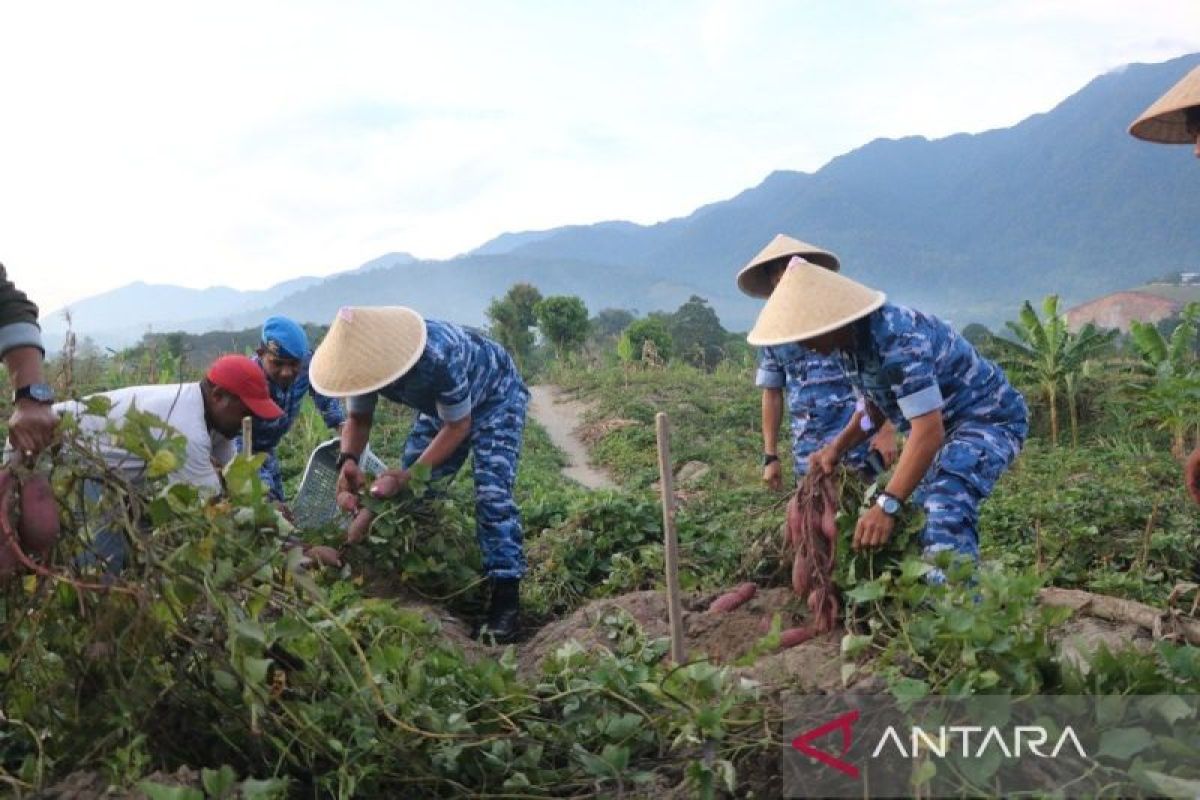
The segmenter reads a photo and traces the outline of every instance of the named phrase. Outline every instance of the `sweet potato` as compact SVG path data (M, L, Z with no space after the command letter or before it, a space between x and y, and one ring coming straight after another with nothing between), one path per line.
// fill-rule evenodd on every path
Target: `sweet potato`
M364 508L359 510L347 529L346 538L346 543L353 544L361 541L367 536L374 518L374 513L368 509Z
M353 513L358 511L358 496L352 492L344 491L337 494L336 502L338 507L342 510Z
M708 611L722 613L732 611L747 602L755 596L758 586L752 582L745 582L738 585L735 589L716 598L710 605Z
M836 516L835 508L831 505L826 505L822 512L820 524L821 531L826 538L831 541L835 540L837 535Z
M305 549L305 555L317 563L323 566L328 566L337 567L341 565L341 560L340 555L336 549L332 547L323 545L313 545Z
M788 505L787 512L787 524L786 529L788 538L785 544L794 547L798 544L801 534L801 530L803 523L803 514L800 507L799 494L794 494Z
M7 578L19 570L20 562L16 550L18 544L15 533L11 525L13 496L13 475L8 469L0 469L0 579Z
M779 650L787 649L809 640L814 637L814 632L811 627L805 626L786 629L781 632Z
M371 487L370 492L373 497L380 498L387 498L392 497L399 493L401 488L401 483L397 475L389 472L381 475L377 478Z
M24 551L32 557L39 558L44 557L55 546L60 530L59 511L48 476L42 473L33 473L21 484L19 530L21 545Z
M807 589L808 580L807 565L801 552L798 549L793 559L792 572L792 582L793 590L798 594L804 594Z

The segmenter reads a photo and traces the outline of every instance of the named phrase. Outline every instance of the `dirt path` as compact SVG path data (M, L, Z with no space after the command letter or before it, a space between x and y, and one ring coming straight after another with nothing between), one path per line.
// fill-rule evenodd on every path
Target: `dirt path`
M563 471L566 476L590 489L614 488L616 484L605 472L589 465L587 449L575 434L582 423L586 406L581 402L564 397L560 389L549 385L530 386L531 400L529 410L532 417L546 430L554 445L567 455L568 465Z

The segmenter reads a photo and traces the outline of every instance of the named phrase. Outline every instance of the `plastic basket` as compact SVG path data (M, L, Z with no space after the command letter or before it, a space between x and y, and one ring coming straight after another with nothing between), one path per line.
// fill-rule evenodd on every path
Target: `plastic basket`
M290 505L297 528L304 530L325 527L336 523L345 524L349 522L339 512L336 503L338 472L336 464L340 451L340 440L335 438L316 447L310 455L296 496ZM368 446L360 456L359 464L363 471L378 474L387 469L387 465L375 456Z

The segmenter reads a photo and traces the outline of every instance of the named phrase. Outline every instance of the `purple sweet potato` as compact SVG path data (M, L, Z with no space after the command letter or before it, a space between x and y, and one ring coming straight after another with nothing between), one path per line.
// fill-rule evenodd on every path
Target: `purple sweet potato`
M732 611L747 602L755 596L758 586L752 582L745 582L740 584L733 590L722 595L714 600L710 605L708 611L722 613Z
M48 476L42 473L33 473L21 484L19 525L18 529L22 549L33 558L41 558L47 555L54 546L60 533L59 511Z
M371 487L370 492L373 497L380 498L389 498L395 496L400 492L402 485L398 475L388 472L379 476L375 481Z
M16 550L19 545L11 525L11 518L13 499L13 474L7 469L0 469L0 519L3 525L0 529L0 579L6 578L16 573L20 567L20 562Z
M315 545L308 547L305 551L305 555L320 565L325 566L337 567L341 565L341 560L340 555L336 549L332 547L323 545Z
M781 632L779 649L781 650L790 648L809 640L813 638L814 634L812 628L805 626L786 629Z
M345 511L352 513L357 512L358 508L358 496L352 492L344 491L338 493L336 499L336 503L339 508Z
M364 507L356 515L348 527L346 535L346 543L353 544L361 541L367 536L374 518L374 513Z

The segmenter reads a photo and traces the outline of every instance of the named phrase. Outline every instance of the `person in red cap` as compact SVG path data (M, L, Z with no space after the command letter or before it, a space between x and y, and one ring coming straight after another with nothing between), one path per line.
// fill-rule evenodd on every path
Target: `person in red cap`
M59 417L69 414L77 418L81 435L95 443L110 468L120 471L132 483L142 482L147 465L145 460L121 448L109 431L110 422L119 430L131 409L153 414L186 438L186 457L168 476L171 483L181 482L220 493L221 484L217 469L230 461L236 452L232 441L240 432L241 421L246 415L268 420L282 416L283 410L271 399L263 370L249 358L239 355L225 355L217 359L200 382L127 387L95 395L84 400L58 403L53 407ZM88 401L100 396L108 400L108 410L102 414L88 413Z
M216 359L200 382L127 387L91 396L83 400L58 403L53 407L59 417L73 417L85 445L93 447L103 458L108 469L119 473L135 486L145 481L149 464L145 459L122 448L113 431L119 432L132 411L151 414L165 424L156 430L159 439L181 434L186 440L185 457L167 473L168 483L185 483L214 494L223 491L219 470L235 456L234 438L240 433L242 419L247 416L268 420L280 417L284 412L271 398L263 370L249 358L239 355L226 355ZM88 552L76 560L79 566L99 565L110 574L121 572L126 558L125 537L111 525L112 518L93 521L94 538ZM90 503L101 500L102 483L88 478L83 483ZM95 404L95 398L106 398L107 404ZM95 413L98 405L107 405L103 413Z

